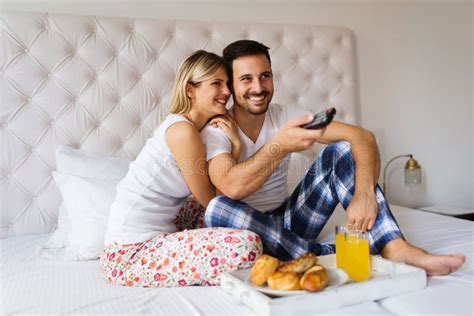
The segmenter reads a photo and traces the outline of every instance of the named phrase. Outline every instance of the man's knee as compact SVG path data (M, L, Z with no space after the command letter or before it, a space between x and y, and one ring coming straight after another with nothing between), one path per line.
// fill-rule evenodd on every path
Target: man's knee
M208 204L207 209L206 207L206 212L209 211L207 210L212 211L217 209L222 208L223 205L229 204L229 202L233 200L224 195L217 195L219 196L215 196Z
M355 163L353 157L351 149L351 144L347 141L337 141L339 142L332 143L324 147L321 151L317 160L314 161L313 167L315 168L314 172L321 175L321 172L335 172L342 171L345 173L350 172L354 172Z
M216 222L220 217L221 216L216 216L216 213L220 212L224 206L230 203L231 199L223 195L219 195L215 197L209 202L204 215L204 222L207 227L219 226L220 225Z
M341 155L342 154L351 153L351 144L347 141L337 141L339 142L332 143L326 146L322 149L321 155L328 154L333 154L331 155L337 154Z
M344 160L348 159L348 160L353 162L353 157L351 149L351 144L347 141L337 141L339 142L332 143L324 147L321 151L319 157L322 161L324 166L328 167L330 166L334 167L334 164L337 164L340 159Z

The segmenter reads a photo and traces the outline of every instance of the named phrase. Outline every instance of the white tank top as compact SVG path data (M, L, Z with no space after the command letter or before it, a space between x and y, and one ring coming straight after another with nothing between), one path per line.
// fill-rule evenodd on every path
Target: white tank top
M166 142L165 133L168 128L175 123L184 121L189 122L185 117L175 114L169 114L163 122L148 140L135 161L131 163L127 174L117 187L117 195L111 207L105 239L105 244L115 243L122 244L130 244L149 240L161 232L176 232L174 221L175 217L187 198L191 193Z

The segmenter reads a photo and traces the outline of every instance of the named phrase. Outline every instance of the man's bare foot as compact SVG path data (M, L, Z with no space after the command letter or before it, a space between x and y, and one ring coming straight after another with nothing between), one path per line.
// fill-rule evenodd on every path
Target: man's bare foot
M429 253L420 248L411 245L402 239L394 239L387 244L383 249L381 253L382 257L396 261L401 261L414 266L422 268L426 271L429 276L440 275L447 275L458 270L465 262L465 256L461 254L451 255L437 255Z

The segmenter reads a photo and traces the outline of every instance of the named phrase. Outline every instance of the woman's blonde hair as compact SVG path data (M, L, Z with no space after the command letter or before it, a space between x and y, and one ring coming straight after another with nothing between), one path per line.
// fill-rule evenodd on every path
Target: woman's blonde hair
M191 102L186 92L186 87L188 83L197 87L203 81L209 79L209 77L216 73L221 68L225 69L225 64L223 58L213 53L202 50L198 50L183 61L177 73L174 83L170 109L170 113L179 114L185 114L191 110Z

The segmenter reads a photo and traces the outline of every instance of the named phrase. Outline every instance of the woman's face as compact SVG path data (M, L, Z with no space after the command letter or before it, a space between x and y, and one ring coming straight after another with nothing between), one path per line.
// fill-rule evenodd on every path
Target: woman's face
M207 80L201 82L197 87L193 86L191 87L192 107L206 115L213 116L219 114L223 114L227 111L225 107L230 96L230 91L227 85L228 77L224 68L221 68Z

